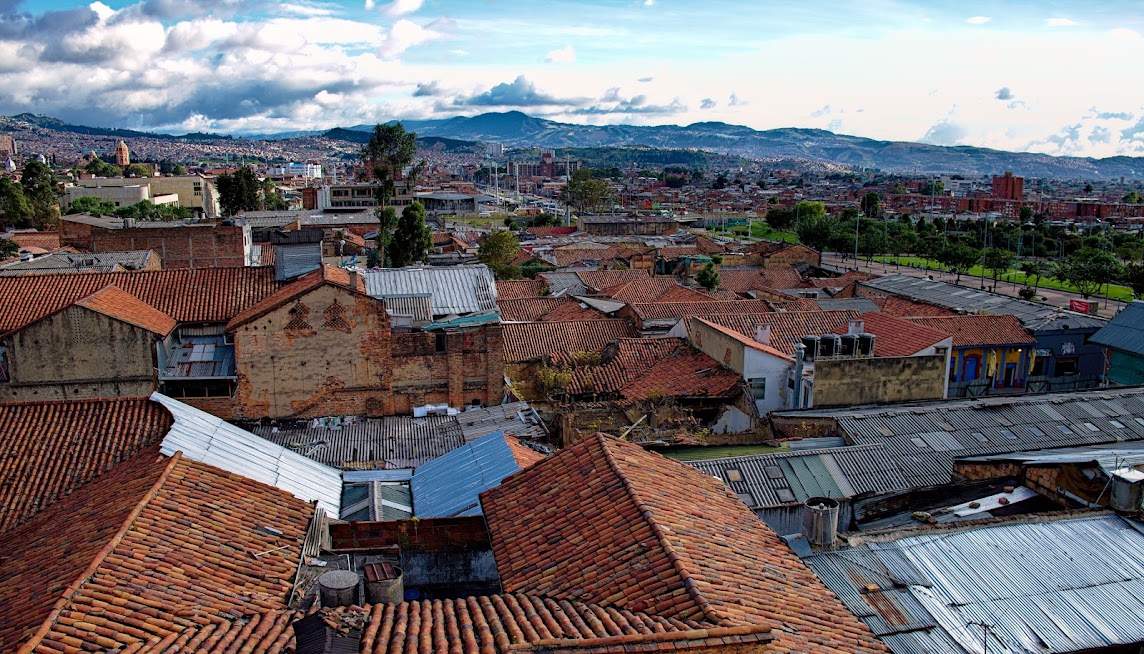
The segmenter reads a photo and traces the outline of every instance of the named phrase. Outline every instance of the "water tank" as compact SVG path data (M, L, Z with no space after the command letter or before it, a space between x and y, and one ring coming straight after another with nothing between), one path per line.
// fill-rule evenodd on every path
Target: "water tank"
M811 497L804 501L804 533L808 542L814 547L829 548L834 546L837 538L839 509L839 503L834 499L827 497Z
M364 566L366 595L366 601L371 604L386 603L401 603L405 597L402 568L386 561L382 563L371 563Z
M836 334L824 334L820 340L819 356L824 357L837 356L841 349L841 337Z
M858 342L858 336L854 334L847 334L841 336L841 350L837 353L843 356L852 356L856 354Z
M819 337L811 335L802 336L801 342L806 347L805 356L806 361L815 359L819 351Z
M345 570L332 570L322 574L318 577L321 605L325 607L351 606L357 603L359 577L357 573Z
M1119 511L1132 512L1140 511L1144 504L1142 497L1142 485L1117 475L1112 477L1109 508Z
M868 333L861 333L858 338L858 353L862 356L873 356L874 352L875 335Z

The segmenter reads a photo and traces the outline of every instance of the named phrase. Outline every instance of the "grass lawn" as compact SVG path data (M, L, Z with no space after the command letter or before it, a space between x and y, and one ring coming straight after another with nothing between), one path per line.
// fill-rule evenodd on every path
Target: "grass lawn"
M922 268L946 270L945 266L935 260L913 256L884 256L874 258L874 262L892 263L896 261L899 265L905 265ZM1131 301L1135 296L1130 287L1114 284L1102 286L1096 296L1103 298L1107 290L1109 299L1127 301ZM1076 287L1051 277L1043 276L1036 279L1039 288L1044 288L1079 293ZM1005 274L999 276L999 281L1012 282L1019 284L1025 284L1026 274L1017 270L1013 270ZM980 277L982 273L981 265L975 265L968 272L962 275L963 279L967 277ZM992 280L991 271L986 270L986 279Z
M751 231L750 238L755 239L762 239L774 241L781 241L789 243L798 243L798 236L792 232L776 230L772 228L764 222L756 222L751 224ZM731 236L738 237L743 237L747 236L747 226L742 226L727 229Z
M708 446L682 447L660 451L666 456L681 461L690 461L752 455L788 451L787 447L774 447L762 445L733 445L729 446Z

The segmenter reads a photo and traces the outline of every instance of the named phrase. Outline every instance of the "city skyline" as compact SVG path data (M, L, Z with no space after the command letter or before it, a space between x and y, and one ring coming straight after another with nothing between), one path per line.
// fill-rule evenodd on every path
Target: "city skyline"
M424 0L271 3L258 0L92 2L0 0L0 115L30 111L82 124L175 132L194 131L252 134L318 129L390 120L438 118L512 110L567 123L651 125L719 121L756 128L807 127L872 138L1081 156L1144 155L1144 97L1131 86L1132 62L1144 58L1144 18L1126 3L959 3L883 2L808 8L797 3L658 0L529 3L501 0L476 3Z

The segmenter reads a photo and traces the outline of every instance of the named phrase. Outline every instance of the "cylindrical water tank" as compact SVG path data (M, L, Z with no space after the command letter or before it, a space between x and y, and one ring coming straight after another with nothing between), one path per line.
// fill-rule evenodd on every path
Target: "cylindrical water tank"
M321 606L326 607L350 606L357 603L359 577L357 573L345 570L331 570L318 577Z
M819 349L819 337L811 335L802 336L802 344L806 347L805 356L805 360L813 360L818 355Z
M852 356L857 353L858 336L854 334L846 334L841 336L841 351L838 353L844 356Z
M819 354L823 357L837 356L841 348L841 339L839 335L835 334L824 334L820 340L820 347Z
M873 356L874 352L875 338L874 334L868 333L863 333L859 335L858 351L861 356Z
M833 547L837 538L839 509L839 503L834 499L827 497L811 497L804 501L804 532L807 540L812 546L821 547Z
M385 562L383 563L371 563L364 566L366 594L367 602L371 604L386 603L401 603L405 597L402 568L391 563Z

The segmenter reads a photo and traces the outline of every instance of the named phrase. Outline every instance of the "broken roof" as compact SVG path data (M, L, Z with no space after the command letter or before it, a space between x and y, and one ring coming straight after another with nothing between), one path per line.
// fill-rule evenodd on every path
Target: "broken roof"
M637 335L629 322L624 320L605 319L561 322L537 322L507 323L502 326L502 333L506 363L516 363L540 359L554 353L569 352L599 352L610 343L620 338L633 337Z
M632 401L660 398L695 398L699 397L730 398L738 394L741 378L739 374L729 369L680 338L623 338L605 348L599 365L575 366L565 390L572 394L616 395L620 399ZM563 364L566 357L557 356L556 361Z
M882 652L886 650L799 561L786 545L716 479L665 457L602 434L595 434L518 474L480 495L503 588L509 593L540 594L559 601L575 599L676 620L693 621L712 629L718 627L743 628L748 633L770 632L774 636L773 651L835 652Z

